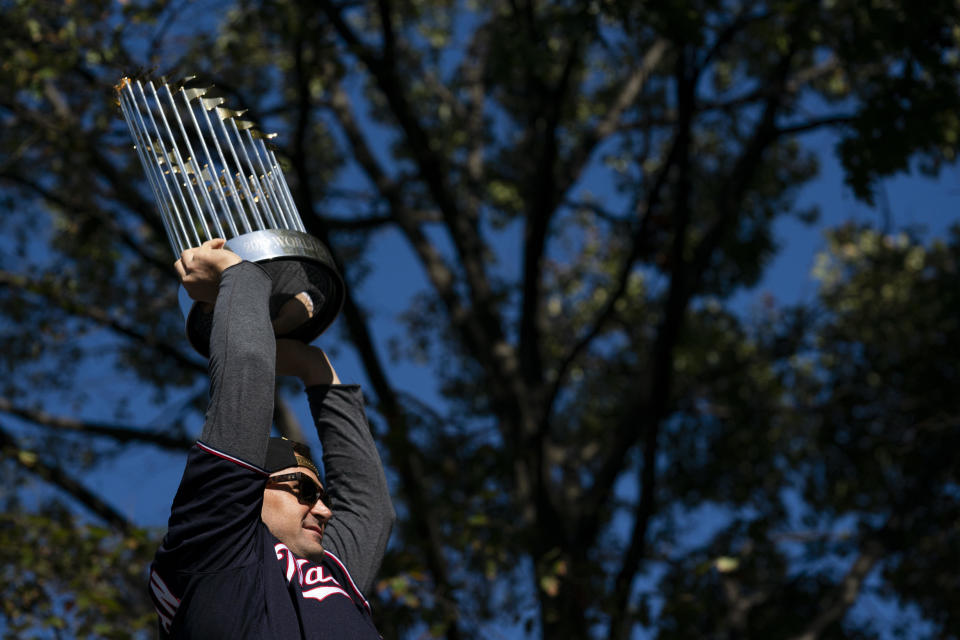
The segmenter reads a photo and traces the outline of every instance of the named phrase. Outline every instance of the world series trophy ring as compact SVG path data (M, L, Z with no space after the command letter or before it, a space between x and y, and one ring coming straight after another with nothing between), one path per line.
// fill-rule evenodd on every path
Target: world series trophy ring
M213 86L199 86L192 77L174 86L124 77L116 87L119 105L152 190L175 258L187 249L214 238L225 238L226 248L266 269L274 282L270 298L270 315L275 321L283 305L296 296L303 301L309 316L304 322L277 335L310 343L326 329L340 312L345 292L343 281L327 246L306 232L283 173L272 149L264 142L277 134L263 134L252 121L241 119L245 111L224 107L226 100ZM186 334L192 346L203 355L208 357L212 313L190 300L181 286L180 304L186 319Z

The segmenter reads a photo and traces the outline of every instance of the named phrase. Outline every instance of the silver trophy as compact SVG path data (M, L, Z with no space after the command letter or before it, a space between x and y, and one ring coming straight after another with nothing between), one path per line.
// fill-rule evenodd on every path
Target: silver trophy
M264 142L276 134L263 134L251 121L242 119L244 112L224 106L226 99L210 86L197 86L192 77L171 87L166 81L155 87L152 81L143 81L124 77L116 88L120 107L153 192L175 259L185 250L217 237L227 239L226 247L244 259L261 264L273 278L270 312L274 318L283 304L298 294L309 295L311 314L306 322L281 336L311 342L333 322L344 300L344 284L326 245L307 234L275 154ZM188 340L201 354L208 355L211 315L181 294L186 320Z

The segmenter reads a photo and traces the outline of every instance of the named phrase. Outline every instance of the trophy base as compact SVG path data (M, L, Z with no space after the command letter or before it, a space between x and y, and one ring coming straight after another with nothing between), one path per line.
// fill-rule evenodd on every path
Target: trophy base
M309 344L327 329L339 313L345 297L345 286L327 247L313 236L298 231L269 229L251 232L229 239L225 246L245 260L257 263L272 277L273 285L269 303L271 319L276 319L281 307L299 294L306 293L312 302L312 315L293 329L277 336L279 338L293 338ZM209 343L213 314L205 312L187 296L181 286L180 305L186 319L186 334L191 345L203 356L209 357Z

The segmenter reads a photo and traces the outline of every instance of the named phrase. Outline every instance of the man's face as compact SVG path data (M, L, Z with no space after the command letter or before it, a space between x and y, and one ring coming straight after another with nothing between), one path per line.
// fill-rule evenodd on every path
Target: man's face
M323 552L322 541L325 525L332 516L332 512L320 499L311 504L303 504L298 500L299 488L296 479L275 484L268 484L264 496L261 518L272 534L290 549L297 556L317 561L321 560ZM291 467L271 474L271 477L300 472L312 480L320 484L313 472L305 467Z

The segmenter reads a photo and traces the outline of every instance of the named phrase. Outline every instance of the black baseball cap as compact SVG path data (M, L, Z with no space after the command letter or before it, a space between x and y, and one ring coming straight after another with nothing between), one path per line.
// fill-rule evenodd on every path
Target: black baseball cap
M265 470L272 473L291 467L304 467L313 471L319 480L320 474L311 456L310 450L307 445L281 437L273 437L269 440L265 466Z

